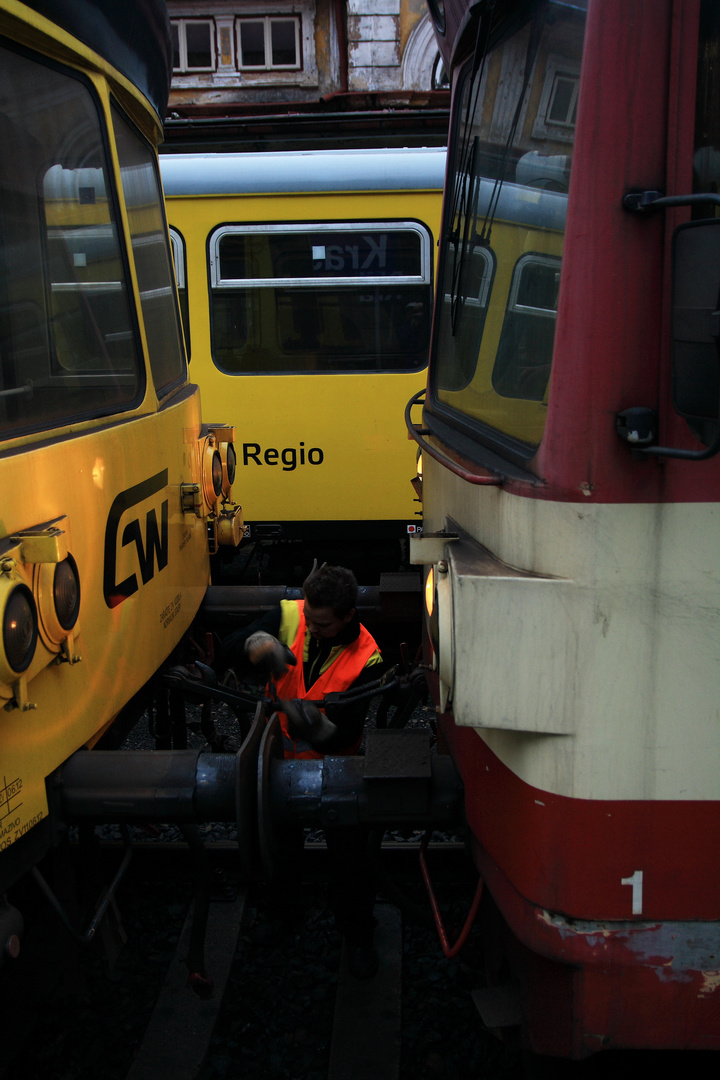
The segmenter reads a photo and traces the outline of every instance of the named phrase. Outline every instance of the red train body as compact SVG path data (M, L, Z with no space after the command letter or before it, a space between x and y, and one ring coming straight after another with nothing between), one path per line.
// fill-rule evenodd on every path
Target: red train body
M414 561L428 566L428 621L443 734L463 777L477 864L491 895L504 955L517 982L524 1031L534 1050L577 1057L611 1047L720 1048L720 796L719 653L720 586L717 327L720 236L714 224L720 171L720 88L713 56L720 40L720 4L696 0L593 0L571 3L431 1L445 66L453 78L453 116L430 374L422 418L424 537L415 544Z

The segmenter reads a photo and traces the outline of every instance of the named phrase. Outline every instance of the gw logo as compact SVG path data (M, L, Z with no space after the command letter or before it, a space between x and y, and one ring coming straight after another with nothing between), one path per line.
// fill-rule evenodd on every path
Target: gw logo
M106 525L104 553L104 578L103 589L106 605L113 609L138 590L137 576L133 573L120 582L116 582L117 570L117 540L120 520L125 512L165 488L168 482L168 470L166 469L154 476L120 493L112 504ZM144 541L138 516L126 524L122 534L122 548L134 543L143 584L147 584L155 574L155 556L159 572L168 564L168 499L162 501L160 530L158 526L156 508L149 509L145 516L145 532Z

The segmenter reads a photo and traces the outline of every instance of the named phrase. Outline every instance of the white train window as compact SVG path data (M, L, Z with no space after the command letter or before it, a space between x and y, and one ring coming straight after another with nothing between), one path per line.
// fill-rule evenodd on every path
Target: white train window
M215 364L227 373L314 372L385 370L417 370L426 364L432 303L431 244L428 229L416 222L376 222L225 226L213 232L209 244L213 348Z

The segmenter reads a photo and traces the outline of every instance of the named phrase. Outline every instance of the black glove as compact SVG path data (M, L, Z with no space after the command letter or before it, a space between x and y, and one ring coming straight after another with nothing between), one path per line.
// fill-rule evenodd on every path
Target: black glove
M257 631L248 638L245 643L245 653L252 664L265 666L273 675L283 675L287 670L289 666L296 666L296 658L290 649L269 633L262 631Z
M337 733L337 727L331 720L312 703L298 699L278 702L278 708L287 715L288 729L292 738L301 739L309 743L313 748L321 752Z

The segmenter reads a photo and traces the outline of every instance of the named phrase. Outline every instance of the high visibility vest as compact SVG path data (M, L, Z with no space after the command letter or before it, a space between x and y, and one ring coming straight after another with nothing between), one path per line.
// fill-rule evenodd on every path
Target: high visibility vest
M364 626L360 625L360 634L355 641L344 646L325 668L314 683L306 690L303 665L306 628L303 601L284 601L298 606L299 623L293 642L289 645L297 663L274 681L278 698L289 699L316 700L324 698L327 694L339 692L349 689L360 675L373 653L377 651L377 646L373 638ZM319 759L324 756L304 740L296 739L290 735L286 714L279 713L283 736L284 758L304 758ZM348 755L356 753L362 739L362 735L352 745L332 753Z

